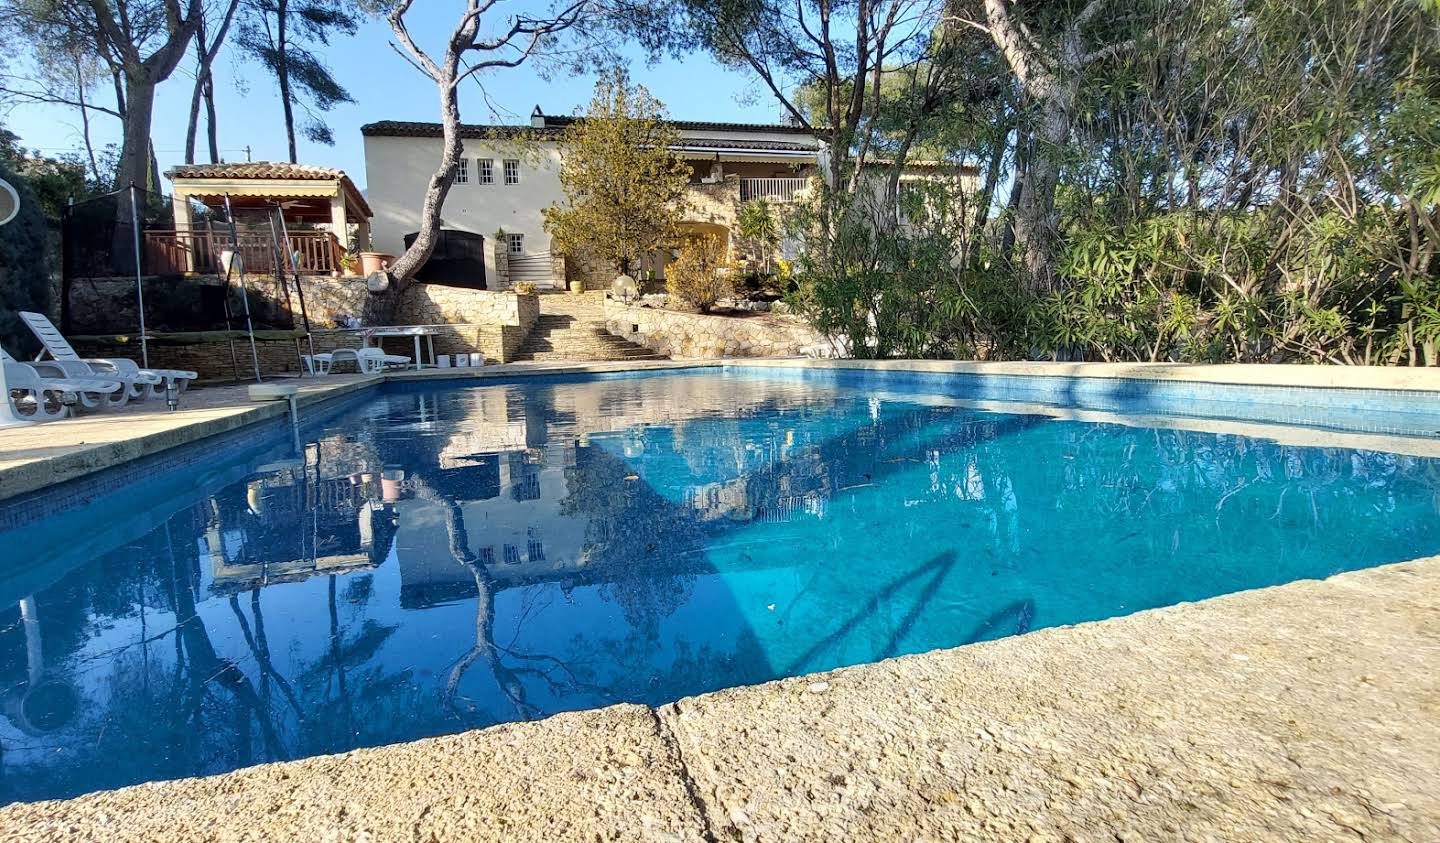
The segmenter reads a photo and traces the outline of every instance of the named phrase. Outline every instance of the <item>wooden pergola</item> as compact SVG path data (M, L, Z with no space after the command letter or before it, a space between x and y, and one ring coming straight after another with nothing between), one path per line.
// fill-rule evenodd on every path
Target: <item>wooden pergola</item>
M300 272L337 273L341 253L369 248L372 211L360 191L341 169L275 162L180 165L165 173L171 179L175 228L170 231L146 231L147 257L152 265L178 272L214 272L222 250L241 250L248 270L270 269L273 252L265 225L240 233L238 245L225 226L196 224L192 202L222 212L227 201L237 220L265 220L278 211L283 215L292 250L299 254Z

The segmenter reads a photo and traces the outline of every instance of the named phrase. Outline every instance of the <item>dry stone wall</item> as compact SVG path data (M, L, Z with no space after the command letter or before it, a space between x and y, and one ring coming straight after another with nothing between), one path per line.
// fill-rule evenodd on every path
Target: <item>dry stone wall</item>
M687 313L649 307L633 307L607 297L605 304L606 328L610 333L675 359L710 359L742 357L831 356L831 346L822 335L798 320L774 315L738 317Z
M488 365L511 361L540 313L537 296L420 284L407 288L396 316L397 323L441 326L432 340L436 354L481 353ZM148 348L151 367L193 370L204 380L232 380L235 376L237 359L242 379L253 371L248 339L241 333L235 338L233 359L231 343L216 332L214 340L198 336L152 342ZM314 330L310 339L317 353L364 344L363 331L331 330L341 316L360 314L367 293L362 279L306 279L305 291ZM262 332L255 349L264 375L300 372L300 353L308 353L308 341L284 333ZM78 340L75 345L85 356L142 358L137 341L112 338ZM382 345L392 353L413 356L413 342L407 338L385 338Z

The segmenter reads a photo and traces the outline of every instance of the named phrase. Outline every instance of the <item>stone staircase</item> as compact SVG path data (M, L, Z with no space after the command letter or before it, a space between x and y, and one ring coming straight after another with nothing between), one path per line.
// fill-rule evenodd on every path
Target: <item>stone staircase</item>
M542 293L539 297L540 315L515 356L515 361L592 361L615 360L654 360L667 358L642 346L613 335L606 330L603 311L604 291L578 293Z

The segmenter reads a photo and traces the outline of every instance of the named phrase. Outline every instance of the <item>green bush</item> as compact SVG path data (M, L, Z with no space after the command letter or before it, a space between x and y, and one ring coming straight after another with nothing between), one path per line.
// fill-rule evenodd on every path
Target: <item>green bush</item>
M49 288L46 251L47 233L45 221L35 194L27 182L0 163L0 178L14 186L20 198L19 214L7 224L0 226L0 343L13 356L26 358L38 350L38 344L18 316L18 311L34 311L45 312L49 297Z

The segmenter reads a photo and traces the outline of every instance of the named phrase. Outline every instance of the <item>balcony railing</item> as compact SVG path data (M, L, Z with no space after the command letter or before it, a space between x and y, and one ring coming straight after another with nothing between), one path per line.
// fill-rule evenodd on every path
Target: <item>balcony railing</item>
M153 230L144 232L144 254L147 272L158 275L176 273L223 274L222 252L231 251L238 253L246 273L269 273L274 271L277 250L268 231L239 233L238 244L228 231L192 230ZM331 232L306 230L289 232L290 247L298 254L298 271L303 274L331 274L339 271L341 250L338 240ZM241 271L238 262L232 271Z
M801 177L779 177L775 178L740 178L740 199L745 202L754 199L763 199L773 202L790 202L809 185L809 179Z

